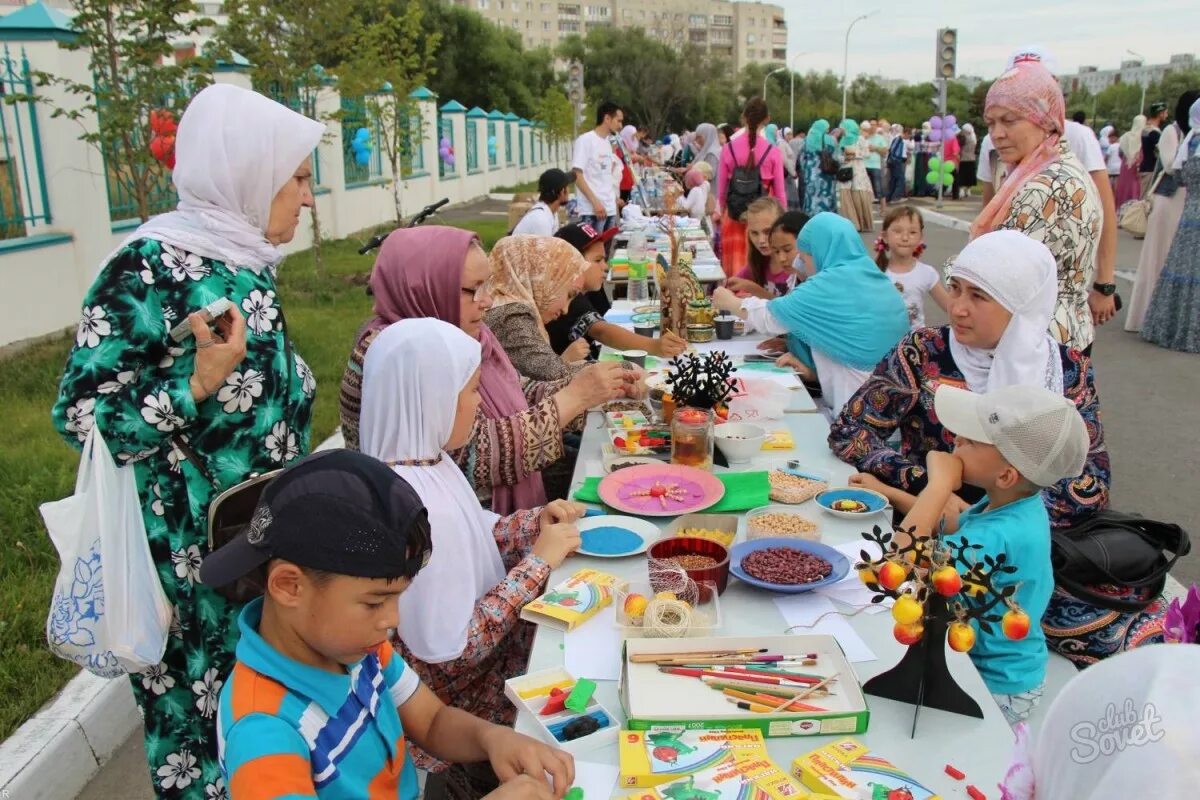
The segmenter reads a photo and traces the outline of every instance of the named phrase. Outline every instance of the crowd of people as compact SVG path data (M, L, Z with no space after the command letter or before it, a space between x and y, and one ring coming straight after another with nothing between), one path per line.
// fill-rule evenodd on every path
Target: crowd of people
M274 278L303 208L313 206L310 155L324 128L256 93L218 84L197 94L179 124L174 175L180 207L143 225L108 259L88 293L53 415L61 435L77 447L99 428L116 458L136 474L152 556L175 614L163 662L131 679L143 717L151 774L159 797L416 796L416 767L427 773L426 798L561 798L574 777L570 757L511 730L516 711L503 695L503 681L525 671L534 629L519 616L579 544L580 506L565 499L579 436L590 408L646 391L638 367L592 359L599 344L672 356L688 347L678 336L643 337L605 321L607 253L621 216L637 202L637 173L649 163L679 175L667 209L711 222L728 278L713 294L713 305L741 316L819 395L831 421L829 448L857 471L851 482L882 491L916 533L980 537L990 552L1020 553L1019 599L1042 626L1021 646L971 654L1010 722L1026 718L1042 691L1049 649L1084 666L1163 639L1164 599L1145 588L1107 587L1137 610L1112 613L1053 585L1048 538L1109 507L1112 476L1091 356L1095 327L1112 317L1112 263L1104 248L1114 202L1153 153L1151 185L1175 187L1155 201L1140 271L1158 278L1133 296L1150 295L1142 334L1167 346L1200 351L1200 166L1195 95L1166 131L1154 112L1140 141L1103 131L1119 169L1102 159L1104 193L1074 144L1058 83L1037 58L1016 58L987 94L985 142L965 123L955 139L960 193L993 180L966 247L940 271L921 260L924 218L903 196L922 194L931 141L883 120L814 121L804 132L776 128L761 97L747 102L738 127L706 123L655 143L611 102L598 106L595 123L575 142L569 171L550 169L539 179L539 203L488 253L470 231L438 225L396 230L385 239L371 273L373 312L348 348L339 400L345 448L307 456L316 379L293 345ZM254 475L278 469L246 530L210 553L208 510L214 499ZM220 590L251 577L261 596L243 605ZM235 307L213 323L193 311L222 296ZM926 326L927 297L948 312L949 325ZM874 230L874 200L883 220L872 254L862 234ZM176 342L168 331L185 318L191 337ZM575 221L560 224L573 190Z

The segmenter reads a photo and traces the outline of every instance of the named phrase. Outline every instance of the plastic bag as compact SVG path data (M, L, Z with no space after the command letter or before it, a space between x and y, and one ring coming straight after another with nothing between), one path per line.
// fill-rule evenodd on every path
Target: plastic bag
M97 427L93 426L84 445L74 495L41 505L39 509L61 561L46 626L47 640L52 652L101 677L110 678L141 671L160 663L166 646L173 610L163 591L150 552L132 466L120 468L115 463Z
M754 379L747 378L744 382L746 389L745 394L733 397L729 402L729 422L755 422L761 420L778 420L783 418L791 398L790 390L781 384L772 380Z

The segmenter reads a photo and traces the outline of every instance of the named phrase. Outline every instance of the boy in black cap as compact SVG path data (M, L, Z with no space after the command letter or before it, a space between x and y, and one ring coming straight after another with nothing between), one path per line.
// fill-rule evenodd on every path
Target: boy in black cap
M542 173L538 182L539 201L525 214L513 229L512 235L528 235L553 236L558 228L558 211L567 202L569 195L568 188L576 181L574 172L568 173L556 168L551 168Z
M554 235L573 245L589 264L583 276L583 292L573 298L564 315L546 325L552 347L568 364L588 357L593 340L617 350L644 350L651 355L672 357L686 350L687 342L670 332L658 339L638 335L603 318L611 304L602 288L608 267L606 245L619 231L615 226L599 234L590 224L565 225Z
M430 557L433 544L424 506L413 489L383 463L354 451L338 450L314 454L293 464L266 487L246 531L206 558L200 570L203 583L221 587L255 575L265 595L248 603L240 615L237 661L222 690L218 718L219 754L231 800L295 797L385 797L410 800L419 796L416 774L405 745L405 737L444 760L463 763L489 761L503 785L487 798L561 798L574 779L573 760L566 753L443 704L395 654L387 638L398 623L398 597ZM553 776L553 789L546 783L545 772Z

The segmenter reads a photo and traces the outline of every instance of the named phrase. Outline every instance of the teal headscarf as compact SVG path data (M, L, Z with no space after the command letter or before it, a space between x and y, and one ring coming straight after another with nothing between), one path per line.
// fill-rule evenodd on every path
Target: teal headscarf
M843 135L840 141L840 147L845 148L855 145L858 141L860 137L860 129L858 123L851 119L844 119L839 126L843 131Z
M777 144L778 128L775 123L770 123L765 128L764 133L768 141L772 144Z
M828 133L830 128L830 123L824 119L819 119L811 125L806 136L806 150L811 153L820 153L823 148L834 145L832 138Z
M840 215L824 212L816 215L803 227L797 241L798 249L812 256L817 274L797 286L786 295L767 302L768 311L789 330L788 349L809 366L813 366L811 349L819 350L835 362L857 369L871 370L900 340L909 329L907 308L901 294L871 258L853 224Z

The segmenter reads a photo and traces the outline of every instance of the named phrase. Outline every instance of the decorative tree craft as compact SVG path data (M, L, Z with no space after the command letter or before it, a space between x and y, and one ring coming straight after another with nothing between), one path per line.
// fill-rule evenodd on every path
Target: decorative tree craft
M991 633L997 624L1008 639L1019 640L1028 634L1032 620L1013 599L1019 585L996 586L996 579L1018 571L1003 555L975 557L983 545L915 538L902 547L894 534L875 526L871 532L862 533L863 538L878 545L882 556L873 560L865 549L859 553L862 560L856 566L860 580L874 593L873 604L893 597L894 637L909 650L896 666L864 683L865 693L914 704L913 736L921 706L982 718L980 707L954 680L947 669L944 641L956 652L968 652L975 643L974 621L984 633ZM1002 615L998 612L1001 605L1007 608Z
M684 338L686 331L686 314L689 303L693 300L704 296L704 292L692 269L693 255L685 251L681 252L680 241L675 229L674 217L667 217L661 225L670 242L670 256L667 264L656 264L656 274L660 300L660 323L662 333L670 332Z
M733 390L729 375L737 369L725 353L718 351L705 354L693 354L685 353L675 357L669 362L666 383L671 387L670 392L677 408L691 407L711 410L724 401Z

